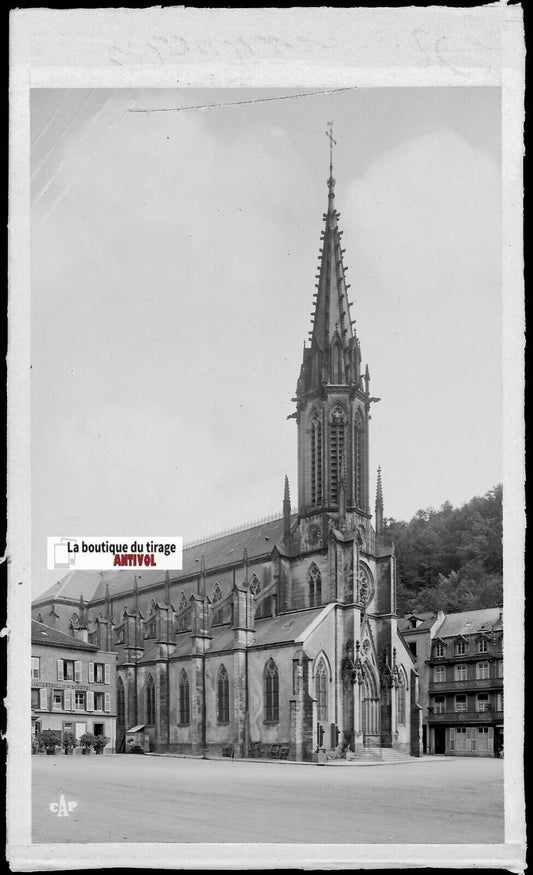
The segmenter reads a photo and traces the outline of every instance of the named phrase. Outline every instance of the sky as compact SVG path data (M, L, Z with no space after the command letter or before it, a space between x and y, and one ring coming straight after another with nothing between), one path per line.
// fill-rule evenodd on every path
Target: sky
M58 572L46 572L47 535L182 535L187 542L281 511L285 473L296 499L296 424L288 420L310 320L329 169L328 121L333 121L336 194L357 333L371 376L371 394L382 400L373 406L370 439L371 493L381 464L386 516L408 520L421 508L462 503L502 482L502 376L501 353L500 92L497 88L352 88L324 95L283 89L34 89L31 94L32 494L33 596L54 583Z

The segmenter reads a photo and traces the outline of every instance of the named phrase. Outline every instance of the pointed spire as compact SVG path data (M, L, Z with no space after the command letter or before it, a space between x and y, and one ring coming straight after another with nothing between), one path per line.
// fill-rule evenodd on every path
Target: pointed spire
M300 386L300 395L318 388L323 384L346 385L356 382L353 346L356 342L347 295L348 286L345 280L344 251L341 247L341 232L338 227L339 214L335 207L335 180L333 176L333 146L336 142L333 137L331 121L326 132L330 142L330 173L327 181L328 193L328 209L324 214L325 226L322 232L314 307L312 317L311 346L304 349L304 363L305 377Z
M134 578L133 592L134 594L134 612L137 614L139 611L138 587L137 575L135 575Z
M289 484L288 476L286 474L284 485L283 511L284 527L284 542L287 547L289 546L291 526L291 506Z
M377 487L376 492L375 515L375 529L376 535L380 536L383 535L383 498L382 489L381 466L378 466L377 473Z
M248 583L248 561L249 563L248 551L246 547L244 547L243 552L244 577L244 583Z
M85 606L83 594L80 594L79 607L79 625L81 626L85 625Z
M365 373L364 377L365 383L365 390L366 394L369 394L370 374L368 364L367 364L365 368Z
M167 605L170 605L170 577L168 569L167 569L165 573L165 600Z
M200 594L205 598L206 592L206 570L204 554L201 555L200 568L201 581L200 584Z
M105 606L104 615L106 619L110 619L110 598L109 585L110 584L106 583L105 598Z

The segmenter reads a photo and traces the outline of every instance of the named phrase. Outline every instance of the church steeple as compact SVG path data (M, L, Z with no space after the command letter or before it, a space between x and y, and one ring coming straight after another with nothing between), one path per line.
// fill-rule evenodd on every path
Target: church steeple
M377 486L376 491L375 514L375 531L378 536L383 535L383 497L382 490L381 467L378 465L377 474Z
M346 385L351 382L359 383L360 351L350 315L350 305L347 295L346 270L343 259L345 250L341 246L342 232L337 224L340 215L335 206L335 180L333 176L332 151L333 138L330 129L330 175L327 181L328 191L328 210L323 215L325 226L321 236L322 246L319 251L319 261L311 336L311 348L304 351L305 390L312 390L324 384Z
M357 512L359 525L370 518L368 463L369 380L368 373L361 374L361 349L354 327L356 323L351 317L343 249L341 245L342 232L339 228L339 214L335 204L335 179L333 175L333 146L335 142L329 122L330 158L327 212L323 214L324 227L322 232L310 344L304 347L302 364L296 390L299 457L299 516L309 516L318 512L339 513L341 503L347 514Z

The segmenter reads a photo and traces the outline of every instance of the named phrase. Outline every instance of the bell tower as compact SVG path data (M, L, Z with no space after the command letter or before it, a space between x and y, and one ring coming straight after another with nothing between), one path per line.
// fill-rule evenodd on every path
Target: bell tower
M313 517L324 533L327 516L353 530L362 525L366 532L371 517L369 493L369 411L371 402L378 400L370 397L370 377L368 365L362 373L360 344L355 329L355 320L351 318L344 254L342 235L338 222L340 215L335 206L335 180L333 176L333 137L330 124L327 134L330 140L330 173L327 181L328 193L328 210L323 215L324 226L322 235L309 345L304 345L303 358L295 396L298 433L298 500L299 518L311 524Z

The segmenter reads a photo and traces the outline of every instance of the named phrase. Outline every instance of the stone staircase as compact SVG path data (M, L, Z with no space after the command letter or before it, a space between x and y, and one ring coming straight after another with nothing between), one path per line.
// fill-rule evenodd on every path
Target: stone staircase
M409 754L398 751L392 748L380 747L367 747L358 752L355 756L354 761L365 762L396 762L409 760L411 758Z

